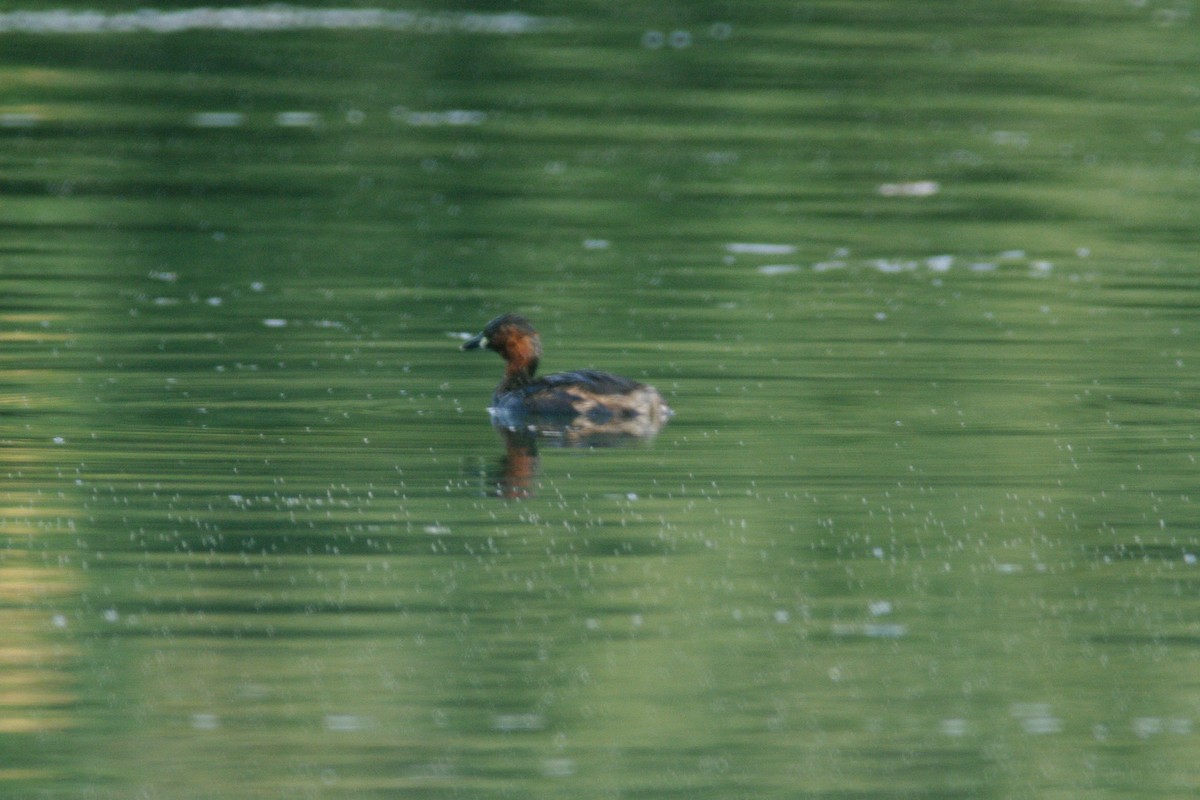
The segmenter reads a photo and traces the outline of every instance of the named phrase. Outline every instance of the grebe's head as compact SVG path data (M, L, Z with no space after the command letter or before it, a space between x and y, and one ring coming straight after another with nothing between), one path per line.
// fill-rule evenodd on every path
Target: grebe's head
M536 370L541 353L540 339L537 332L529 321L521 316L513 314L505 314L490 321L481 333L464 342L461 346L461 350L471 350L485 348L495 351L508 362L510 373L524 373L531 377Z

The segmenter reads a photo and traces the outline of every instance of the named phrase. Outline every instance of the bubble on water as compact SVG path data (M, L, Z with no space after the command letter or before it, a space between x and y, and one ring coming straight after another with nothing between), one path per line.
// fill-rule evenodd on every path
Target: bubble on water
M59 445L65 444L66 441L64 437L60 436L57 436L52 439L52 443Z
M265 290L265 283L260 281L255 281L250 284L251 290L255 292L261 292Z
M642 46L648 49L659 49L664 45L665 38L662 32L655 30L649 30L644 33L641 39Z
M950 255L940 255L927 258L925 262L926 266L932 271L937 272L945 272L949 270L953 264L954 258Z
M215 296L207 298L205 302L210 306L216 307L222 305L223 299Z
M268 318L263 320L263 324L267 327L274 328L279 328L286 327L288 323L287 319L275 318Z
M774 621L779 624L784 624L790 621L790 613L784 609L778 609L773 614Z
M692 41L692 37L691 33L685 30L678 30L671 32L668 41L671 47L677 49L685 48L691 45Z
M893 610L893 604L889 601L875 601L868 604L869 613L873 616L881 616L891 614Z
M358 125L364 122L366 116L363 111L356 109L349 109L345 115L345 119L348 124L354 125Z
M110 608L105 610L102 615L104 620L110 624L119 621L119 612L115 609Z
M605 239L585 239L583 242L584 249L591 250L603 250L608 249L611 245L610 241Z
M727 40L732 34L732 26L728 23L718 22L713 24L709 28L708 33L710 37L719 41Z
M544 777L568 777L575 774L576 770L576 764L574 760L569 758L555 758L544 760L541 765L541 772Z
M446 535L451 533L451 529L446 526L435 524L431 525L424 526L424 532L430 535Z
M68 621L65 615L61 614L56 614L51 617L51 623L53 627L60 629L64 629L68 626Z

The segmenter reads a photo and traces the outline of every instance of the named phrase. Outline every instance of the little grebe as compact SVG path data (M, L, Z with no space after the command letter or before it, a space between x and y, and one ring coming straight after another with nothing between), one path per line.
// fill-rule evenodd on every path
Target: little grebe
M673 413L655 388L626 378L593 370L580 370L534 378L541 354L540 336L527 319L516 314L505 314L490 321L482 332L461 344L464 351L485 348L495 350L507 362L504 378L494 391L490 411L495 422L505 427L539 428L548 433L553 432L647 436L657 432Z

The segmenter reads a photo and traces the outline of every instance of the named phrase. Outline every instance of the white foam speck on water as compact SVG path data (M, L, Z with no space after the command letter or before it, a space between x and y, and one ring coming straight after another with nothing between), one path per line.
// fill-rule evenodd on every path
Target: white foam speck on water
M537 713L510 713L494 715L492 722L492 729L509 732L516 731L533 731L542 730L545 726L545 717Z
M886 601L874 601L868 604L868 612L873 616L881 616L891 614L893 610L892 602L884 600Z
M885 273L896 273L915 270L917 266L917 262L911 260L897 259L877 259L871 263L878 271Z
M610 241L605 239L585 239L583 242L584 249L591 250L603 250L608 249L611 245Z
M216 714L206 713L195 713L191 715L190 722L192 727L197 730L215 730L220 727L220 722L219 718Z
M263 319L263 323L266 327L275 328L279 328L286 327L288 323L286 319L274 318Z
M790 244L742 242L738 243L727 243L726 250L731 253L738 254L763 255L789 255L796 252L796 247Z
M456 109L437 111L411 111L406 109L398 111L394 108L391 114L393 118L415 127L435 127L444 126L457 127L482 125L487 119L486 112L476 110Z
M926 180L897 183L888 183L880 184L877 188L877 194L886 197L925 197L932 196L940 192L940 182Z
M246 115L239 112L198 112L191 115L190 123L193 127L202 128L238 128L246 123Z
M41 117L37 114L25 112L7 112L0 115L0 128L30 128L35 126L41 121Z
M965 720L957 718L943 719L938 727L942 735L958 737L965 735L967 728L967 724Z
M302 111L284 111L276 114L274 118L275 124L280 127L297 128L309 128L318 127L321 122L320 115L314 112Z
M544 759L541 765L541 774L546 777L569 777L575 774L576 770L576 763L573 759L567 758Z
M367 727L367 721L364 717L354 714L327 714L324 719L324 726L326 730L334 732L349 732L362 730Z
M793 273L800 270L800 266L795 264L771 264L759 266L756 271L761 274L771 276Z
M926 266L932 271L937 272L947 272L952 266L954 261L954 257L950 255L940 255L927 258L925 262Z

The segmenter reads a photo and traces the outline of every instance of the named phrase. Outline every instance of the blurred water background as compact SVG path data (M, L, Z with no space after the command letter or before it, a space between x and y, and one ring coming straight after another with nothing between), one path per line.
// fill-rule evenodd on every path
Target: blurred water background
M1200 277L1200 38L1195 3L1172 0L884 2L496 2L212 7L29 2L0 10L0 734L0 796L18 798L400 797L427 798L1189 798L1200 781L1200 520L1196 510ZM542 447L515 465L485 411L501 362L456 347L502 311L525 312L542 328L548 370L597 366L656 384L678 413L654 441L601 449Z

